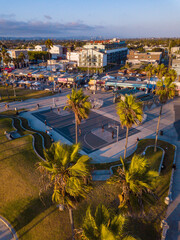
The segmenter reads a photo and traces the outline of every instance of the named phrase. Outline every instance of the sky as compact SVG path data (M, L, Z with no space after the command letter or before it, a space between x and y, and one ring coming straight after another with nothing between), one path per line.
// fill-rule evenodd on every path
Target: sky
M0 37L45 37L54 38L79 37L84 36L90 38L99 37L108 38L112 37L127 38L156 37L180 37L180 0L95 0L31 0L27 1L23 0L7 0L9 1L0 0Z

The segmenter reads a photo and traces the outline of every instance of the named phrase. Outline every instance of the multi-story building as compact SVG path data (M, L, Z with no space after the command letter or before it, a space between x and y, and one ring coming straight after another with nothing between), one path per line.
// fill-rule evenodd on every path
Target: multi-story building
M172 55L173 53L177 53L180 52L180 47L179 46L177 47L172 47L171 50Z
M66 55L67 61L68 59L71 63L71 60L73 62L77 62L77 65L79 65L79 56L80 52L79 51L76 51L72 52L67 52Z
M103 41L96 41L87 43L79 53L79 67L80 67L101 68L109 64L120 64L125 63L128 49L124 41L118 41L115 39L111 40Z
M172 62L172 69L174 69L177 73L177 77L180 81L180 59L173 59Z
M145 63L143 62L147 63L151 63L153 64L158 63L158 65L161 61L162 57L162 52L147 52L143 53L136 51L130 50L128 55L127 56L127 62L134 64Z
M25 49L11 49L13 50L8 50L8 54L9 53L11 58L16 58L14 59L18 58L21 53L23 53L25 57L25 61L26 59L28 62L29 58L28 55L28 51Z
M83 49L79 54L79 67L83 67L96 68L101 68L106 66L107 64L107 54L104 53L100 51L92 49Z
M50 50L49 52L51 53L52 59L57 59L58 57L62 57L63 53L63 47L60 45L53 45Z
M34 50L37 51L46 51L47 50L46 45L36 45Z

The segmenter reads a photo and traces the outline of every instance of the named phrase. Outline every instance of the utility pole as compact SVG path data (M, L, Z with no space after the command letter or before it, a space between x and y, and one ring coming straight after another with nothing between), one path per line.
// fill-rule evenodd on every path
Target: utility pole
M171 46L170 48L171 44L171 40L169 40L169 45L168 49L169 47L168 52L169 61L168 64L168 69L172 68L171 67Z

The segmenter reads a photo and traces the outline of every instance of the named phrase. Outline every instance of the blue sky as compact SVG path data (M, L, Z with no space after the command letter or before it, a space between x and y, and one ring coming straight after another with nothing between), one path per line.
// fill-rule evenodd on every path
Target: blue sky
M129 37L180 37L180 13L180 0L128 0L124 1L120 0L42 0L31 0L27 1L23 0L11 0L5 1L1 0L0 15L0 36L29 37L33 36L48 37L56 37L85 36L92 37L96 36L109 37L118 37L122 38Z

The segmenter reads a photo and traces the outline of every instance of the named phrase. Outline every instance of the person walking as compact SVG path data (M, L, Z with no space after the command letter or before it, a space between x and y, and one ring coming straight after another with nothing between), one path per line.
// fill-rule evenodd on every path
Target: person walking
M47 121L45 119L44 123L47 127Z
M102 132L104 132L104 125L102 125Z

